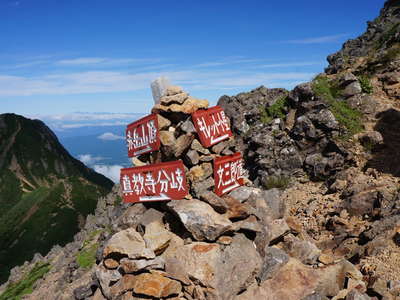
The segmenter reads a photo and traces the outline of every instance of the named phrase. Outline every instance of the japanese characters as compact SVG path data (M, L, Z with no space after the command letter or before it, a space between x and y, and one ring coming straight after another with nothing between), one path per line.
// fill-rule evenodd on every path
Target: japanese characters
M215 193L220 196L231 191L239 186L244 184L244 177L243 160L241 155L239 152L232 155L220 157L214 160L214 173L215 189Z
M124 202L139 202L150 201L173 200L178 200L184 198L188 192L186 178L184 168L182 161L173 161L139 167L127 168L121 170L120 181L123 194Z
M134 157L146 153L154 151L159 149L160 145L157 114L152 114L148 116L128 125L126 131L126 138L128 150L128 157Z
M216 106L206 110L199 110L193 113L192 116L193 122L201 142L204 147L209 147L230 137L232 134L228 121L222 108L218 106Z

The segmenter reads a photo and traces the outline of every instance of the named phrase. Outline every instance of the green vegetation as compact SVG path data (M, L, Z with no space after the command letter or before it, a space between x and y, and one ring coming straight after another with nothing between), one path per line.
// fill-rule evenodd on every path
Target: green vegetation
M346 131L346 132L340 136L343 140L347 140L355 134L363 130L363 126L361 120L363 114L359 111L350 107L347 102L338 100L340 96L340 90L335 82L333 82L324 76L319 76L314 79L313 84L313 90L315 94L321 97L327 101L333 114L339 123Z
M390 43L386 46L391 46L393 43L392 39L398 31L400 27L400 22L393 24L386 32L382 34L376 45L376 49L380 49L385 43L389 42Z
M373 91L373 87L371 83L369 78L365 75L362 75L358 77L358 79L362 89L362 92L369 94L371 94Z
M117 206L121 204L122 202L122 198L118 195L116 195L116 198L114 202L114 206Z
M381 59L381 62L385 64L390 62L400 57L400 45L395 45L388 49Z
M278 118L284 119L285 117L285 108L287 105L287 96L282 96L272 105L266 108L262 106L259 108L260 112L260 119L262 123L266 124L270 123L273 119Z
M283 190L287 188L290 183L290 178L286 176L280 175L282 176L270 176L264 181L264 185L267 190L270 189L274 188L283 189Z
M0 152L2 156L0 163L0 283L7 280L11 268L31 259L36 252L43 254L47 253L53 245L58 244L62 246L71 241L75 233L79 231L78 216L85 217L94 211L98 199L108 193L114 185L111 181L87 168L80 162L72 158L59 142L51 131L41 121L34 121L12 114L5 114L0 116L6 125L4 129L0 131ZM11 165L18 167L18 172L9 170Z
M96 252L99 246L97 243L93 243L95 244L88 245L81 250L77 255L76 261L81 268L89 268L91 267L95 264L96 260Z
M0 295L0 300L17 300L21 299L23 295L31 294L33 291L33 286L35 282L39 279L43 278L44 275L50 270L51 266L47 263L37 263L28 274L23 277L19 282L9 285L3 294Z

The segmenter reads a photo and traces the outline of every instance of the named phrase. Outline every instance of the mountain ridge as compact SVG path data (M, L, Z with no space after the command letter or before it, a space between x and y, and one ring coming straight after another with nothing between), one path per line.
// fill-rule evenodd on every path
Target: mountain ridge
M0 170L0 218L1 222L0 231L0 259L2 280L5 279L7 268L31 258L34 253L39 251L45 253L56 243L63 244L72 238L79 228L78 220L83 218L94 209L97 198L111 189L113 183L103 176L96 173L71 156L59 142L55 134L42 122L38 120L31 120L15 114L1 114L0 119ZM63 228L68 227L61 234L56 232ZM43 234L47 235L46 239Z

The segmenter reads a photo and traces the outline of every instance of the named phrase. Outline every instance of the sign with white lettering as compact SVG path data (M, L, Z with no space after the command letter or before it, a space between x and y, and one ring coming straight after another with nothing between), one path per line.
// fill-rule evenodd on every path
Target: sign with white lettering
M232 155L220 157L214 159L214 173L215 189L215 193L219 196L231 191L236 188L244 184L244 177L243 160L241 155L242 154L238 152Z
M198 110L192 114L192 119L197 132L199 136L201 142L204 147L209 147L232 136L232 133L227 119L223 110L220 106L216 106L205 110Z
M127 168L121 169L120 180L124 202L143 202L154 201L177 200L181 200L187 195L188 191L187 184L183 162L180 160L178 161L167 162L137 167Z
M157 150L160 148L160 144L158 124L157 114L152 114L132 123L127 126L126 133L126 138L128 150L128 157L134 157L139 155Z

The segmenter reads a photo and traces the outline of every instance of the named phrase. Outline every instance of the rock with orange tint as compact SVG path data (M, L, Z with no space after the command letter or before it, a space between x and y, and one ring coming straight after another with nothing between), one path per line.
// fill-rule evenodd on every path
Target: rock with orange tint
M182 288L181 284L177 281L170 279L159 274L151 273L143 273L136 276L134 281L133 288L134 293L158 298L164 297L168 297L173 295L177 295L181 292Z
M181 112L186 114L190 114L200 109L204 109L208 107L209 103L207 100L196 99L191 97L189 97L182 103L184 104L178 104L174 103L168 106L167 105L157 104L153 107L152 111L155 113L162 112L162 111L167 112Z
M117 261L113 259L109 258L104 260L104 266L105 264L106 268L111 269L116 269L119 265L118 261Z
M121 259L120 264L120 268L127 274L136 272L145 269L160 269L164 268L164 263L165 265L164 259L160 256L159 256L154 259L150 260L145 259L135 260L131 260L127 258L125 258Z
M249 286L255 279L261 269L262 261L252 241L248 239L242 234L237 234L231 240L229 245L224 245L200 242L189 244L179 248L166 261L165 269L167 273L171 273L174 278L181 278L185 279L189 278L195 281L199 281L201 286L211 289L216 299L232 299L232 297Z
M317 287L319 282L319 271L304 265L300 262L294 259L290 259L288 263L279 270L273 278L265 281L259 286L253 285L245 292L235 298L238 300L252 300L256 299L271 300L297 300L302 299L308 295L312 294Z
M176 248L174 252L170 251L167 258L165 267L166 271L174 270L172 275L179 276L183 278L188 278L190 277L200 282L202 286L215 287L215 275L218 271L217 266L218 268L221 252L220 245L201 242L196 242L191 244L186 245ZM179 274L176 270L176 266L171 266L176 263L179 260L180 267Z
M121 278L118 282L111 286L110 291L110 296L113 300L119 297L126 292L133 289L135 284L136 279L134 275L127 274Z
M176 200L169 202L168 205L178 216L183 224L189 232L191 232L195 239L199 241L206 240L215 240L224 233L232 229L232 222L226 217L217 213L209 204L196 199L182 201Z
M238 234L233 237L232 243L223 250L216 266L215 283L214 287L215 289L214 293L218 295L218 299L232 299L235 295L244 290L255 281L256 276L259 274L262 266L262 260L255 247L252 241L247 238L244 234ZM261 298L253 298L256 299L263 299Z
M230 196L226 196L222 197L225 203L227 204L228 208L226 215L229 219L244 219L248 217L249 215L249 208L248 204L244 203L242 203L238 200Z

